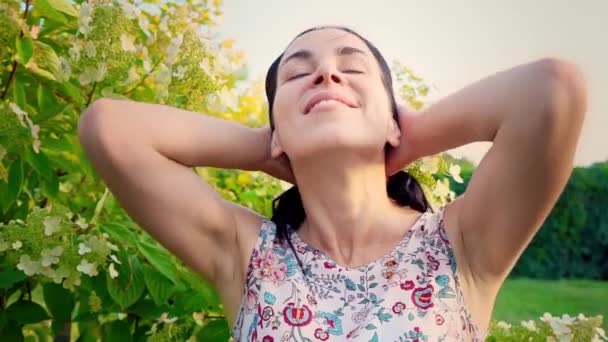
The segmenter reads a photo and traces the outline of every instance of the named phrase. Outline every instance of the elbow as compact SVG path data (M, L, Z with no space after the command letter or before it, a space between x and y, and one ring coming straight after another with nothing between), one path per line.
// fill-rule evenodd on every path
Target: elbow
M564 120L570 123L583 122L587 109L588 98L586 81L583 72L575 64L561 59L553 58L545 58L538 61L539 67L542 71L545 89L547 89L546 96L547 100L543 112L553 119Z
M102 98L95 101L86 108L82 113L78 121L77 130L78 135L81 145L88 151L95 145L101 142L108 140L108 135L113 131L109 128L116 125L111 124L112 117L112 113L115 113L113 100L105 98Z

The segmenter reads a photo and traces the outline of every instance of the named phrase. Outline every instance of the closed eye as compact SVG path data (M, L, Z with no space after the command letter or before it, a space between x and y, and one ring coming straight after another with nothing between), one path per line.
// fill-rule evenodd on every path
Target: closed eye
M346 73L358 74L362 74L364 72L362 71L351 69L343 71Z
M298 74L287 79L288 81L297 79L309 75L309 73L300 73L302 74Z

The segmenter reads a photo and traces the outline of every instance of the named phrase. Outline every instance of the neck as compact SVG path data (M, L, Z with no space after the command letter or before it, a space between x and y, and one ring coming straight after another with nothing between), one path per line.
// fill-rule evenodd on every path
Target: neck
M297 233L306 241L323 251L341 265L357 265L364 264L382 255L399 241L405 232L406 223L419 213L398 206L388 196L386 189L386 173L383 159L375 162L359 156L338 156L329 153L321 159L315 158L314 163L303 161L293 166L306 215L306 219Z

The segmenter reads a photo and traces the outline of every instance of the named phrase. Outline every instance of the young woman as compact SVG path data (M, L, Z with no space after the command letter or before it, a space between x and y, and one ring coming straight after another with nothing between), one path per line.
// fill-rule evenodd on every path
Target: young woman
M318 27L299 34L268 70L266 87L270 108L270 127L251 129L234 123L165 106L104 99L94 102L83 115L78 126L81 142L100 175L132 218L175 254L217 286L236 341L343 341L482 340L490 320L496 294L513 266L550 211L569 176L586 109L586 90L579 70L569 63L551 58L526 63L477 81L414 115L396 105L388 67L376 47L353 31L340 27ZM433 213L415 180L400 170L415 159L477 141L493 141L493 146L478 167L464 195ZM221 198L190 169L193 165L264 171L298 185L276 199L272 220Z

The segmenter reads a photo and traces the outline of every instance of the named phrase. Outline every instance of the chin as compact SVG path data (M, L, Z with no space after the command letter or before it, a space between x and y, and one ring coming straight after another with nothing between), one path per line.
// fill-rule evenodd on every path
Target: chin
M338 153L366 153L370 151L382 150L385 147L383 141L372 135L369 129L364 129L350 125L329 125L319 124L315 129L308 132L304 135L298 134L298 136L293 138L293 147L292 152L287 155L292 155L297 158L297 156L307 158L324 155Z

